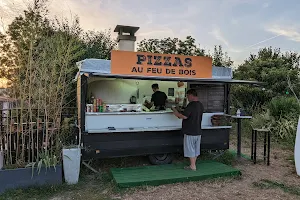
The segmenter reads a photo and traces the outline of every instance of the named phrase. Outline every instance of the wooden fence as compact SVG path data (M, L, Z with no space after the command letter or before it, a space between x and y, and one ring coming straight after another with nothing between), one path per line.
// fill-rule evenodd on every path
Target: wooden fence
M43 113L42 113L36 109L36 114L30 120L26 118L20 119L20 114L21 110L15 109L0 110L0 150L4 152L6 158L9 158L8 162L11 164L16 164L19 160L22 162L32 162L36 157L39 151L46 148L50 150L54 149L58 142L63 142L58 140L57 133L61 133L61 129L64 121L68 118L76 118L76 108L71 107L69 108L64 108L62 113L60 117L58 117L61 123L50 122L44 119ZM72 138L65 138L72 142L76 142L78 131L74 123L71 127L67 127L71 133ZM31 113L35 113L33 110ZM24 109L21 111L24 112Z

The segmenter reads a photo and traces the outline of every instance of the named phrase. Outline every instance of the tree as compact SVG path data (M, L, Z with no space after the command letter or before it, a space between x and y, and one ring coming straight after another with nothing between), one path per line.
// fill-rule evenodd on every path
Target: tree
M209 56L213 58L213 64L214 66L231 67L233 63L233 62L230 57L229 57L227 52L224 53L221 45L217 46L215 44L214 49L214 51L212 55Z
M232 66L233 62L226 52L224 53L221 45L217 46L214 47L214 51L212 55L208 53L198 45L196 44L196 40L192 37L191 36L187 36L184 41L177 38L170 38L170 37L162 39L147 39L149 40L143 39L139 44L138 42L138 46L137 50L142 52L146 52L166 54L191 55L189 56L207 56L212 57L214 66L227 67L228 67Z
M292 85L295 93L298 94L300 93L300 80L299 71L300 73L299 65L300 57L297 53L291 52L287 52L283 53L277 48L268 47L260 50L257 54L251 54L249 58L245 60L243 64L239 66L237 70L234 73L234 78L238 79L249 80L254 80L258 81L265 82L264 86L265 90L255 89L245 86L233 87L233 93L234 97L237 101L244 102L244 107L249 107L251 106L241 99L248 95L254 103L261 105L263 105L272 98L278 96L290 96L292 93L289 86L289 81Z
M273 96L280 95L285 95L289 90L287 76L291 77L290 78L290 82L294 84L295 90L298 94L300 91L300 79L298 74L300 70L299 67L300 57L297 53L289 52L281 53L280 49L269 47L270 48L264 48L260 50L257 55L252 55L241 65L238 68L234 73L234 78L248 80L255 80L267 83L266 84L266 89L270 90L273 94Z
M73 80L77 71L76 62L89 57L106 59L110 59L110 51L115 47L116 43L107 32L90 32L86 33L81 29L78 17L72 23L67 20L48 20L47 13L46 0L35 0L33 5L29 7L25 10L23 15L17 16L9 26L8 31L0 35L0 53L1 57L0 62L1 65L0 72L1 77L9 78L10 84L10 95L18 100L16 103L18 108L11 116L15 115L12 120L19 124L27 123L34 124L41 120L46 127L43 131L43 142L45 138L45 149L38 145L36 150L34 142L40 133L35 128L27 129L29 138L25 140L25 134L17 134L17 141L22 143L22 148L18 148L14 154L11 152L6 155L6 163L12 164L17 162L24 163L28 161L38 161L40 152L49 153L55 156L56 158L60 156L61 148L63 138L61 119L63 108L76 105L76 84ZM14 130L7 128L4 132L0 134L0 138L4 137L7 142ZM49 141L56 141L55 148ZM13 122L7 120L7 126ZM25 149L30 145L30 150ZM47 127L51 125L51 130Z
M100 32L90 31L89 31L83 34L83 40L85 51L84 58L92 58L105 59L109 60L111 55L111 51L116 48L117 42L111 37L110 30L106 31Z
M80 26L79 18L76 17L74 21L71 22L65 19L66 20L61 21L57 19L51 21L48 17L47 4L46 6L47 0L35 0L32 6L30 6L25 10L23 15L17 16L8 27L8 31L4 34L0 33L0 68L0 78L7 78L11 89L20 82L21 82L29 71L26 65L28 65L28 57L29 57L35 60L40 58L44 46L39 44L47 39L59 34L63 35L65 39L72 41L72 45L79 46L74 52L74 57L69 64L70 71L68 75L68 79L70 83L70 91L66 99L66 106L76 106L76 83L72 82L78 70L76 66L76 62L88 58L110 59L110 51L116 47L116 42L110 35L109 31L97 32L92 31L84 32ZM35 69L36 68L31 68L31 74ZM34 55L29 55L30 53Z
M77 62L84 59L90 58L101 59L105 59L109 60L111 56L111 51L116 48L117 43L116 42L111 36L109 31L103 31L99 32L91 31L87 31L89 32L84 32L79 35L80 34L73 34L75 33L70 34L70 36L78 38L77 43L80 47L78 50L80 49L81 51L76 53L80 53L80 57L72 62L71 65L73 67L70 73L70 80L74 80L73 79L78 71L78 69L76 66L76 62ZM72 107L76 107L76 93L77 83L72 81L70 81L70 87L69 92L66 99L66 106Z
M49 20L47 18L46 0L35 0L32 6L29 6L27 10L24 11L24 16L21 15L15 18L12 23L8 27L8 31L4 34L0 34L0 52L2 53L0 61L1 70L0 71L0 78L4 77L8 80L8 84L11 85L12 83L17 81L16 78L15 73L20 70L23 70L28 58L29 50L31 45L37 46L39 40L47 35L50 28Z
M170 37L162 39L147 39L149 40L143 39L140 43L139 41L137 50L143 52L159 53L164 54L176 54L181 55L200 56L204 56L205 54L205 50L200 48L199 46L195 44L195 39L190 36L187 36L185 40L181 40L177 38L170 38Z

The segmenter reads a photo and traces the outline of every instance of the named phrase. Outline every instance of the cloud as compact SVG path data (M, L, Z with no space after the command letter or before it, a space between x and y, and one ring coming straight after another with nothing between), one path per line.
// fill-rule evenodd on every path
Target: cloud
M228 52L235 53L239 53L243 52L243 50L235 48L230 47L228 50Z
M148 38L154 35L159 36L155 38L161 39L167 37L174 37L174 32L170 29L166 27L164 28L152 30L142 31L137 32L137 37L140 37L138 39Z
M261 6L264 8L268 8L269 7L269 3L265 3Z
M77 16L79 17L81 26L85 30L89 30L102 31L110 28L113 30L117 24L126 25L138 26L142 27L137 34L139 40L147 38L179 37L177 33L169 26L166 26L162 24L158 24L154 20L155 15L151 13L141 13L134 7L131 9L127 9L126 6L131 6L126 4L121 0L55 0L50 0L48 4L49 12L49 16L52 17L56 16L59 19L68 19L71 21ZM10 0L0 0L0 20L3 19L3 24L7 25L25 9L31 0L14 0L13 4ZM0 23L0 29L4 30ZM192 14L195 14L194 9Z
M29 4L28 0L16 0L12 1L6 0L0 0L0 32L4 32L7 28L7 26L11 21L13 18L22 13L22 12Z
M239 22L239 20L234 18L230 20L231 24L233 25L237 25Z
M210 32L216 39L220 41L227 46L229 46L229 43L223 35L220 29L220 28L215 25L214 26L214 27L212 31Z
M224 0L214 1L180 0L150 0L140 3L141 0L49 0L49 7L50 17L55 15L60 19L64 18L73 19L75 15L78 15L81 25L84 30L93 30L100 31L111 28L113 30L116 24L137 26L141 27L137 34L137 40L153 38L177 37L182 39L189 35L195 38L197 43L206 48L212 50L215 44L221 44L224 48L234 60L242 60L249 55L250 51L257 47L264 46L265 42L270 41L280 36L295 41L300 42L300 26L298 28L290 28L287 24L295 21L300 16L297 12L298 8L296 4L286 11L281 9L286 4L282 1L273 2L269 0L260 1L258 0ZM21 14L31 0L0 0L0 32L2 20L6 26L10 23L12 19ZM293 44L286 40L282 40L281 47L289 48L293 48ZM270 21L272 21L272 25L276 24L285 26L263 26ZM114 33L111 35L115 36L118 34ZM255 44L250 45L250 41ZM261 38L267 38L261 41Z
M225 38L220 29L218 26L214 25L213 28L213 30L209 33L215 37L215 39L219 40L221 42L227 46L223 47L225 51L227 51L231 53L239 53L243 52L243 50L233 47L227 39Z
M275 25L265 29L268 30L266 31L273 33L277 35L281 35L293 41L300 42L300 30L296 28L290 27L284 27L276 25Z
M247 48L251 48L263 43L276 38L282 35L283 34L278 34L278 35L268 38L258 42L247 47Z
M145 13L139 10L133 1L126 3L121 0L56 0L52 0L51 6L49 10L54 15L61 16L69 18L71 14L79 16L81 24L84 30L94 30L99 31L104 30L109 28L114 29L116 25L127 25L138 26L142 28L137 32L137 42L143 39L154 38L178 37L177 32L171 26L167 26L164 24L156 22L156 15L152 13ZM160 17L160 22L164 22L161 19Z

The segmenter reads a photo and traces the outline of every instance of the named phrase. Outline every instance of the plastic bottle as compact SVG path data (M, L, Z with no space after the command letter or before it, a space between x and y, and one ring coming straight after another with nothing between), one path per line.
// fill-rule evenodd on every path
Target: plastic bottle
M237 116L239 117L241 114L241 112L239 108L236 113Z
M94 98L95 100L94 96L91 96L91 98L90 103L93 104L94 102Z

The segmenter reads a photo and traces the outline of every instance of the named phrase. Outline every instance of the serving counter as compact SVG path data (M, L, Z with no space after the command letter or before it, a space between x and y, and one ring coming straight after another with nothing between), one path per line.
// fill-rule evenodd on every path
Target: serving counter
M135 132L158 131L165 131L180 130L182 126L182 120L173 115L173 110L167 110L165 111L139 112L108 112L100 113L94 112L86 113L86 132L91 133L98 133L131 132ZM205 113L204 112L201 127L202 125L202 129L230 129L232 126L212 126L211 121L211 116L217 114L223 114L221 113Z

